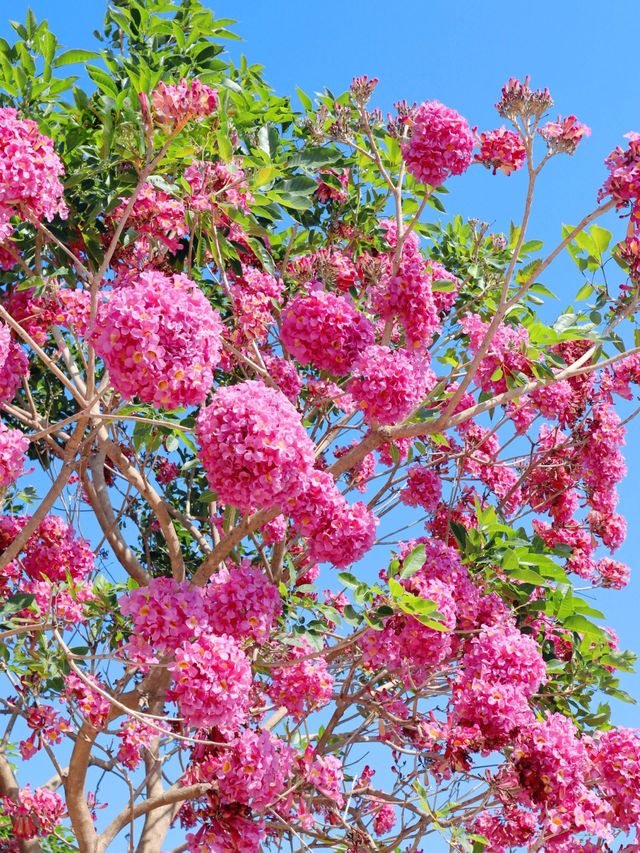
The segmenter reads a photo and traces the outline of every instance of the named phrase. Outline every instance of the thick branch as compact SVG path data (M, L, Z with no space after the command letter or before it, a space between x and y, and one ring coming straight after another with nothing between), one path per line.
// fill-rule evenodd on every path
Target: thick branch
M121 830L129 824L131 820L147 814L161 807L171 805L182 802L188 799L195 799L205 794L212 786L208 783L200 783L188 786L182 786L177 783L166 791L155 797L149 798L124 811L113 820L99 837L95 853L102 853Z
M130 576L136 580L140 585L146 586L149 581L149 575L125 541L120 530L114 514L104 477L104 465L105 455L103 450L91 455L89 463L92 477L90 478L83 472L83 484L93 510L103 532L115 555Z

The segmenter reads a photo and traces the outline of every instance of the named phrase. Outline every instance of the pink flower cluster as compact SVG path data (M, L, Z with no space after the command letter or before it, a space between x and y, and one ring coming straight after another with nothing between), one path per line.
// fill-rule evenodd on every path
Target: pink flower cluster
M467 631L476 627L479 618L481 597L479 591L472 582L456 551L437 539L422 539L417 542L413 541L404 546L399 556L403 561L417 544L422 544L426 552L423 566L408 579L399 581L409 594L435 603L448 631L439 631L424 625L411 615L399 612L385 620L383 631L368 631L361 642L366 668L373 670L383 667L402 671L404 679L414 684L422 684L435 672L437 667L457 651L458 641L452 629Z
M29 440L20 429L10 429L0 422L0 489L9 485L17 479L23 472L25 453L29 445Z
M216 221L222 216L218 205L227 204L238 208L245 213L249 212L249 203L254 199L248 191L248 183L242 170L242 161L233 159L229 164L222 161L211 162L193 161L185 171L184 176L189 185L191 193L188 203L193 210L202 211L212 211ZM229 221L223 217L221 221L228 225Z
M313 649L304 639L299 647L292 647L289 658L283 665L271 668L271 682L266 688L269 696L277 706L284 706L288 713L301 720L304 715L328 704L333 696L333 678L329 672L324 657L318 656L295 662L299 658L313 655Z
M320 756L309 745L300 761L302 771L308 783L312 785L340 808L344 806L344 798L342 793L343 775L342 765L338 757L334 755Z
M460 672L454 684L452 700L455 722L467 726L477 726L485 739L495 745L503 744L512 732L533 719L533 713L527 702L546 678L546 667L537 643L532 637L521 633L514 625L506 620L483 628L469 643L460 663Z
M529 373L529 359L527 355L529 340L528 332L523 326L515 327L503 324L496 330L491 340L486 356L482 359L474 381L484 390L490 390L496 394L506 391L508 387L506 377L518 372ZM482 321L479 315L468 313L460 319L460 326L470 339L470 351L475 354L480 347L489 329L489 324Z
M318 187L316 194L319 200L324 203L329 201L346 202L348 195L347 191L349 176L349 170L347 169L337 172L331 169L320 169L317 179ZM322 176L324 174L330 175L339 181L340 189L323 181Z
M436 383L436 377L430 369L426 367L424 359L413 357L400 349L393 351L386 346L372 345L362 351L352 366L352 376L347 389L358 407L363 411L365 420L369 423L392 424L402 421L416 408Z
M629 140L629 145L625 151L619 146L606 158L605 163L609 171L609 175L599 193L598 197L599 201L609 195L615 200L618 208L625 206L628 202L633 202L634 209L633 214L634 218L638 217L637 207L640 196L640 133L631 132L625 135Z
M90 685L99 686L103 691L104 688L93 675L86 673L83 679L73 671L65 677L64 699L76 710L96 729L101 729L106 723L109 712L111 708L111 704L107 698Z
M4 348L0 342L0 402L11 402L17 390L21 383L23 377L27 377L29 373L28 358L21 346L15 340L10 340L4 359L2 351Z
M424 625L415 617L401 612L385 620L383 631L368 631L362 641L363 661L367 669L374 671L385 666L389 671L400 670L412 684L422 685L437 667L451 655L454 646L452 631L456 626L457 609L453 590L449 584L437 577L429 577L425 571L421 576L401 581L401 585L415 596L435 603L446 630L440 631Z
M263 356L263 360L271 378L286 397L291 402L295 405L298 399L302 386L302 381L294 363L283 357L265 353Z
M363 494L366 491L368 482L375 474L376 461L373 453L369 453L355 466L347 471L345 474L349 487L354 487ZM358 440L354 439L351 446L336 447L333 452L336 458L340 458L350 451L354 447L358 445Z
M215 816L211 816L199 829L196 833L187 833L186 838L188 853L261 853L261 843L265 837L265 826L263 820L254 820L250 808L238 804L227 806L219 806L216 811Z
M571 115L563 119L560 115L557 122L547 122L543 127L538 129L538 133L545 139L551 153L563 153L573 154L582 138L591 134L590 128L582 123L578 122L575 115Z
M53 833L66 814L66 809L60 795L45 788L37 787L32 791L29 785L17 791L17 802L6 796L0 797L1 811L12 819L12 831L17 839L32 839L38 836L44 837Z
M401 491L399 497L401 502L410 506L420 506L428 512L434 511L439 503L442 491L441 479L434 470L418 464L410 467L408 471L407 485Z
M493 169L494 176L498 169L508 176L513 172L519 170L524 164L526 157L526 149L519 134L502 126L498 129L481 133L479 138L480 152L474 156L474 160L488 168Z
M374 342L374 325L363 315L357 311L350 299L321 290L313 290L306 296L297 296L282 312L281 339L288 352L303 365L312 364L318 368L339 376L347 373L357 354Z
M185 219L185 209L183 201L155 188L147 182L142 188L135 200L126 223L126 228L133 228L138 234L157 242L175 254L180 247L182 238L188 230ZM123 197L120 205L110 214L109 219L114 225L119 222L130 200ZM151 250L147 239L140 248L140 250L147 253Z
M286 780L290 773L294 754L280 739L263 730L257 732L248 728L234 738L223 751L206 759L203 769L206 768L206 779L216 779L217 794L221 803L226 804L240 803L246 805L251 805L254 810L261 811L271 804L284 789Z
M28 541L20 556L20 566L31 580L38 581L42 579L52 582L64 582L69 578L74 582L86 581L94 569L94 555L87 540L77 538L74 530L66 524L62 518L55 516L46 516ZM28 522L29 516L0 516L0 549L5 549ZM11 568L8 574L19 573L16 564L10 564Z
M640 732L636 729L618 727L609 731L600 733L595 742L595 747L591 754L599 789L614 811L615 824L627 832L633 828L639 833L637 817L640 813Z
M183 274L168 276L156 271L141 273L133 285L115 290L106 304L100 306L92 334L92 340L97 353L104 359L109 369L111 381L118 392L128 399L136 396L144 402L160 407L173 409L182 405L196 405L204 401L212 385L213 371L220 359L220 338L222 327L219 315L196 285Z
M272 627L282 610L281 599L277 587L267 579L266 575L251 566L248 560L244 560L239 566L233 565L229 568L224 567L212 576L204 591L204 603L207 613L208 627L215 633L225 633L235 638L239 643L251 637L258 645L264 645L269 639Z
M438 262L431 260L427 263L427 267L432 279L431 283L433 300L438 314L446 314L453 306L457 298L460 283L457 277ZM451 290L439 290L434 286L437 281L443 281L450 282L453 286Z
M13 230L9 220L12 215L17 214L22 218L32 217L38 221L44 216L50 221L57 215L65 219L69 213L62 199L63 187L60 178L64 173L62 162L55 152L52 140L39 132L36 121L19 119L15 109L4 107L0 109L0 242L9 237Z
M193 119L199 119L215 113L220 105L217 90L210 88L196 79L189 81L183 78L179 84L166 84L162 82L151 92L151 101L155 118L158 123L165 124L181 123Z
M237 326L244 339L249 341L254 340L261 343L265 343L270 328L274 321L272 311L280 305L283 283L270 274L253 267L243 265L242 272L242 277L237 278L230 287L234 308L234 315Z
M472 162L474 138L467 121L459 113L435 100L422 103L413 114L410 122L411 135L408 141L401 146L407 169L418 181L435 187L441 184L451 175L461 175Z
M12 289L7 296L4 306L14 319L19 322L24 330L38 343L42 346L47 340L49 327L55 320L57 306L53 298L49 295L36 297L34 288L24 290ZM55 280L51 280L50 284L55 287Z
M301 493L287 500L287 508L299 535L307 538L307 549L310 560L314 562L329 562L339 568L345 568L362 557L374 544L378 520L361 501L350 505L337 488L331 474L315 470L305 481Z
M154 738L158 736L157 728L152 728L137 718L128 717L120 726L117 734L120 739L120 744L116 757L121 764L129 769L134 770L139 766L143 750L149 746Z
M373 300L375 308L383 320L392 321L398 318L404 327L405 333L405 343L408 348L417 349L427 347L440 327L439 310L440 296L449 294L440 294L437 298L432 291L431 284L433 277L431 266L424 259L418 249L418 240L412 232L403 243L402 255L397 271L393 274L391 266L383 274L378 285L373 290ZM395 225L382 222L388 227L387 240L392 248L396 243ZM436 275L440 274L441 270L437 270Z
M220 635L202 634L195 640L182 642L175 651L175 660L168 664L168 669L173 675L173 682L167 697L176 701L187 726L198 728L218 727L224 731L235 731L246 721L249 707L249 694L252 678L250 662L235 639L225 634Z
M61 716L50 704L38 704L28 709L27 724L33 731L27 740L21 740L19 746L21 757L25 760L31 757L46 743L50 745L61 742L64 736L73 730L69 720Z
M315 449L301 422L298 412L280 391L266 386L260 381L250 380L234 386L221 387L216 392L210 405L200 411L197 421L197 431L201 449L198 454L202 462L212 489L217 492L220 500L246 510L253 506L272 507L301 489L301 480L314 467Z
M187 581L180 582L168 577L152 578L148 585L134 589L119 599L121 614L132 618L136 643L139 644L143 641L149 645L149 649L160 654L171 654L181 643L189 641L198 635L206 624L207 614L204 604L201 588L191 587Z

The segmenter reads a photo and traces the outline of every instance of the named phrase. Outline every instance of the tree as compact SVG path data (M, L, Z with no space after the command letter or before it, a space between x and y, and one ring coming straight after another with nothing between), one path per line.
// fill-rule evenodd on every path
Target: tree
M640 805L640 736L611 724L606 695L625 699L617 674L634 663L575 584L623 588L629 569L612 557L626 533L615 490L624 472L622 406L640 381L636 323L639 288L640 134L612 152L599 203L548 252L526 233L536 179L549 157L572 153L589 130L573 116L545 123L552 96L514 79L506 84L496 108L507 125L475 136L464 117L436 101L398 106L388 122L368 106L377 82L360 76L343 95L300 96L303 113L270 91L258 66L230 64L220 41L235 36L196 0L113 0L98 51L66 50L30 12L13 45L0 41L0 261L3 298L0 307L1 477L3 734L0 766L1 850L102 852L109 848L142 852L259 850L416 851L436 833L460 853L523 847L563 853L603 851L636 828ZM522 222L506 237L475 221L425 222L427 207L443 212L444 183L475 163L506 174L526 167L530 180ZM549 292L539 279L566 248L583 276L575 303L550 326L535 313ZM615 208L629 221L621 243L594 220ZM80 63L96 88L87 94L63 69ZM605 274L612 260L627 282L613 290ZM25 454L35 474L24 486Z

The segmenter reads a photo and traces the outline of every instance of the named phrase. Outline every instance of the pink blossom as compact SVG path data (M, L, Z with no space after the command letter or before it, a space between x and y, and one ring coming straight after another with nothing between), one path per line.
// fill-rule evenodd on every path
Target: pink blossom
M182 200L155 188L151 183L145 183L134 201L125 226L133 229L140 235L145 235L158 243L167 250L175 254L181 246L181 240L188 231L185 216L185 206ZM122 198L120 205L108 215L113 227L120 221L129 202L128 198Z
M355 466L347 471L345 474L349 487L354 487L363 494L366 490L368 481L375 475L375 457L373 453L369 453ZM359 444L358 440L354 439L351 446L336 447L333 452L336 458L340 458L350 451L349 450Z
M129 399L135 396L157 407L171 408L202 403L211 388L214 369L220 360L220 337L222 326L219 315L196 285L183 274L170 277L154 270L139 275L133 285L116 290L107 303L99 307L92 335L94 346L109 368L111 381L118 392Z
M268 331L274 320L272 312L280 305L283 283L270 274L253 267L243 265L241 277L236 278L230 289L234 307L234 315L236 323L244 339L266 342Z
M294 363L284 357L267 354L263 354L263 360L271 378L290 402L296 405L302 386L302 381Z
M257 811L263 811L284 789L286 780L290 772L294 753L278 738L265 731L256 732L252 729L245 729L242 733L234 738L226 749L206 760L206 770L208 777L216 779L218 795L222 803L230 804L237 803L249 805Z
M317 179L318 187L316 194L319 200L324 203L334 201L342 203L346 202L348 195L347 191L349 175L349 170L336 171L331 169L320 169ZM323 174L330 175L336 179L340 183L340 188L334 186L325 182L322 177Z
M250 701L251 669L249 661L236 640L225 634L217 636L202 633L194 642L184 640L175 651L175 662L168 663L168 668L173 674L174 680L168 695L177 703L186 725L197 729L215 726L224 731L235 732L246 720Z
M590 128L577 121L576 115L571 115L563 119L560 115L557 122L547 122L543 127L538 129L538 133L545 139L551 153L557 153L561 152L573 154L582 138L591 134Z
M405 240L400 264L396 273L390 269L383 274L378 285L373 290L373 299L375 307L382 319L390 322L397 317L405 329L405 342L408 348L421 349L429 345L434 335L440 330L439 308L440 300L432 291L432 267L424 261L417 249L410 241ZM436 276L441 271L436 269Z
M57 215L64 219L69 213L62 199L63 187L60 178L64 173L62 162L54 150L53 141L39 132L36 121L19 119L16 110L4 106L0 111L0 205L5 221L1 235L4 239L12 233L7 218L16 212L23 218L33 217L39 221L43 216L50 221Z
M219 104L218 91L210 88L196 79L189 81L182 78L179 84L167 84L160 82L157 88L152 91L151 98L154 116L157 122L161 124L182 123L188 120L203 118L217 111Z
M616 207L621 208L631 201L636 208L640 194L640 133L631 132L625 135L629 140L629 145L625 151L619 146L606 158L605 163L609 171L609 175L606 180L598 195L599 201L610 195L616 202Z
M302 488L302 480L314 466L315 449L302 424L299 414L280 391L266 386L260 381L250 380L234 386L221 387L216 392L210 405L200 411L197 421L197 431L201 449L198 454L206 471L212 489L217 492L221 501L246 509L252 506L273 507Z
M2 811L12 819L12 829L15 836L20 839L31 839L37 836L43 837L52 834L66 815L66 809L60 795L45 788L36 787L33 791L28 785L17 792L17 803L7 796L1 797Z
M312 648L304 639L299 647L291 647L288 660L282 665L271 667L271 682L267 687L267 692L276 705L285 707L288 712L300 720L305 714L329 704L333 694L333 678L328 670L325 658L320 655L316 657L307 657L313 654ZM308 658L296 663L297 658Z
M408 470L407 486L401 490L399 497L402 503L412 506L420 506L428 512L434 511L441 497L442 488L440 478L434 470L418 465L413 465Z
M104 688L95 676L86 673L83 679L73 671L65 677L65 686L63 696L73 709L77 711L96 729L100 729L104 727L107 721L107 717L111 708L111 702L102 694L91 685L99 686L104 692Z
M441 184L451 175L461 175L472 162L474 139L467 121L460 114L437 101L428 101L421 104L414 113L410 121L411 135L407 143L401 146L407 169L419 182L436 187Z
M246 214L249 214L249 204L253 201L253 197L248 190L248 183L242 170L242 161L234 158L229 164L222 161L208 162L195 160L185 169L184 177L189 185L191 194L188 200L189 207L197 211L211 211L217 219L222 215L220 205L230 205L238 208ZM226 224L230 220L222 218Z
M143 750L149 747L153 739L158 736L158 730L133 717L128 717L120 726L117 734L120 739L120 744L116 757L119 762L129 769L134 770L138 767L142 758Z
M457 277L438 262L431 260L427 262L427 269L432 279L431 286L433 299L436 309L439 314L445 314L452 308L456 301L459 289L460 283ZM439 281L447 282L454 286L449 290L438 290L435 283Z
M391 351L388 347L373 345L363 351L352 366L352 377L347 387L358 407L363 410L365 420L369 423L392 424L402 421L416 408L435 384L437 378L422 359L412 357L401 350Z
M493 170L494 176L499 168L507 177L513 172L519 170L524 164L526 157L526 149L519 134L502 126L498 129L481 133L479 139L480 153L475 155L474 160Z
M269 639L272 627L282 610L280 594L276 586L268 580L264 573L250 564L248 560L243 560L240 566L224 567L212 576L204 591L204 607L206 608L208 629L219 634L228 634L240 642L251 638L260 645L264 645Z
M301 761L302 767L306 780L340 808L344 806L344 798L342 794L343 771L341 763L337 756L331 755L323 756L315 754L312 747L308 747Z
M287 507L299 534L307 539L307 548L310 559L315 562L330 562L339 568L345 568L362 557L373 546L378 519L361 503L349 504L336 487L330 474L315 470L304 482L303 489L297 496L287 501Z
M17 342L12 340L10 343L9 349L5 359L0 366L0 402L11 402L23 378L27 378L29 374L28 357L22 348Z
M315 289L306 296L298 296L286 306L282 313L281 339L287 351L303 365L311 363L316 367L336 375L346 374L357 355L375 340L373 324L363 315L357 312L350 298Z
M119 599L120 611L123 616L132 616L133 632L138 641L143 640L152 648L161 654L173 653L179 645L196 637L207 623L207 615L201 589L191 587L187 581L180 582L168 577L152 578L148 585L134 589Z
M0 488L6 487L16 480L23 472L25 453L29 445L29 440L20 429L10 429L0 422Z

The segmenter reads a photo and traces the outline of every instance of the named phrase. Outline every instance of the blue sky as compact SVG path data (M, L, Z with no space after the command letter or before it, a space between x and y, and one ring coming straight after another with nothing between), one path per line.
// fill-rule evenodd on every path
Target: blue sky
M493 106L506 79L530 74L534 88L548 86L555 101L550 117L572 113L592 128L592 136L584 140L574 157L558 156L542 174L529 233L549 246L560 237L560 223L574 223L595 206L597 191L605 176L604 158L629 130L640 130L640 88L636 46L640 29L637 3L627 0L604 4L598 0L526 3L503 0L449 3L433 0L407 0L399 6L377 0L327 0L317 3L288 0L220 0L213 5L217 16L239 20L234 29L245 41L229 43L234 58L244 51L250 62L264 64L266 78L279 94L293 94L297 85L310 94L327 86L336 94L347 88L353 75L367 74L381 78L372 103L388 113L394 101L437 99L458 110L482 131L502 124ZM635 601L640 591L640 506L635 485L640 475L640 422L629 424L627 440L628 477L621 489L621 510L628 519L630 534L618 557L635 568L635 577L625 592L599 594L613 627L620 633L622 646L640 651L640 638ZM486 220L494 231L504 231L521 216L524 193L524 175L492 176L478 166L464 177L450 180L447 211ZM1 4L0 35L11 37L6 18L24 19L29 4L38 18L45 18L66 47L93 47L92 29L100 26L105 6L104 0L13 0ZM559 313L579 287L579 273L569 260L555 266L542 281L560 294ZM622 724L640 726L638 707L617 706L613 715ZM621 238L624 226L612 215L605 224ZM627 680L626 688L640 698L640 676Z

